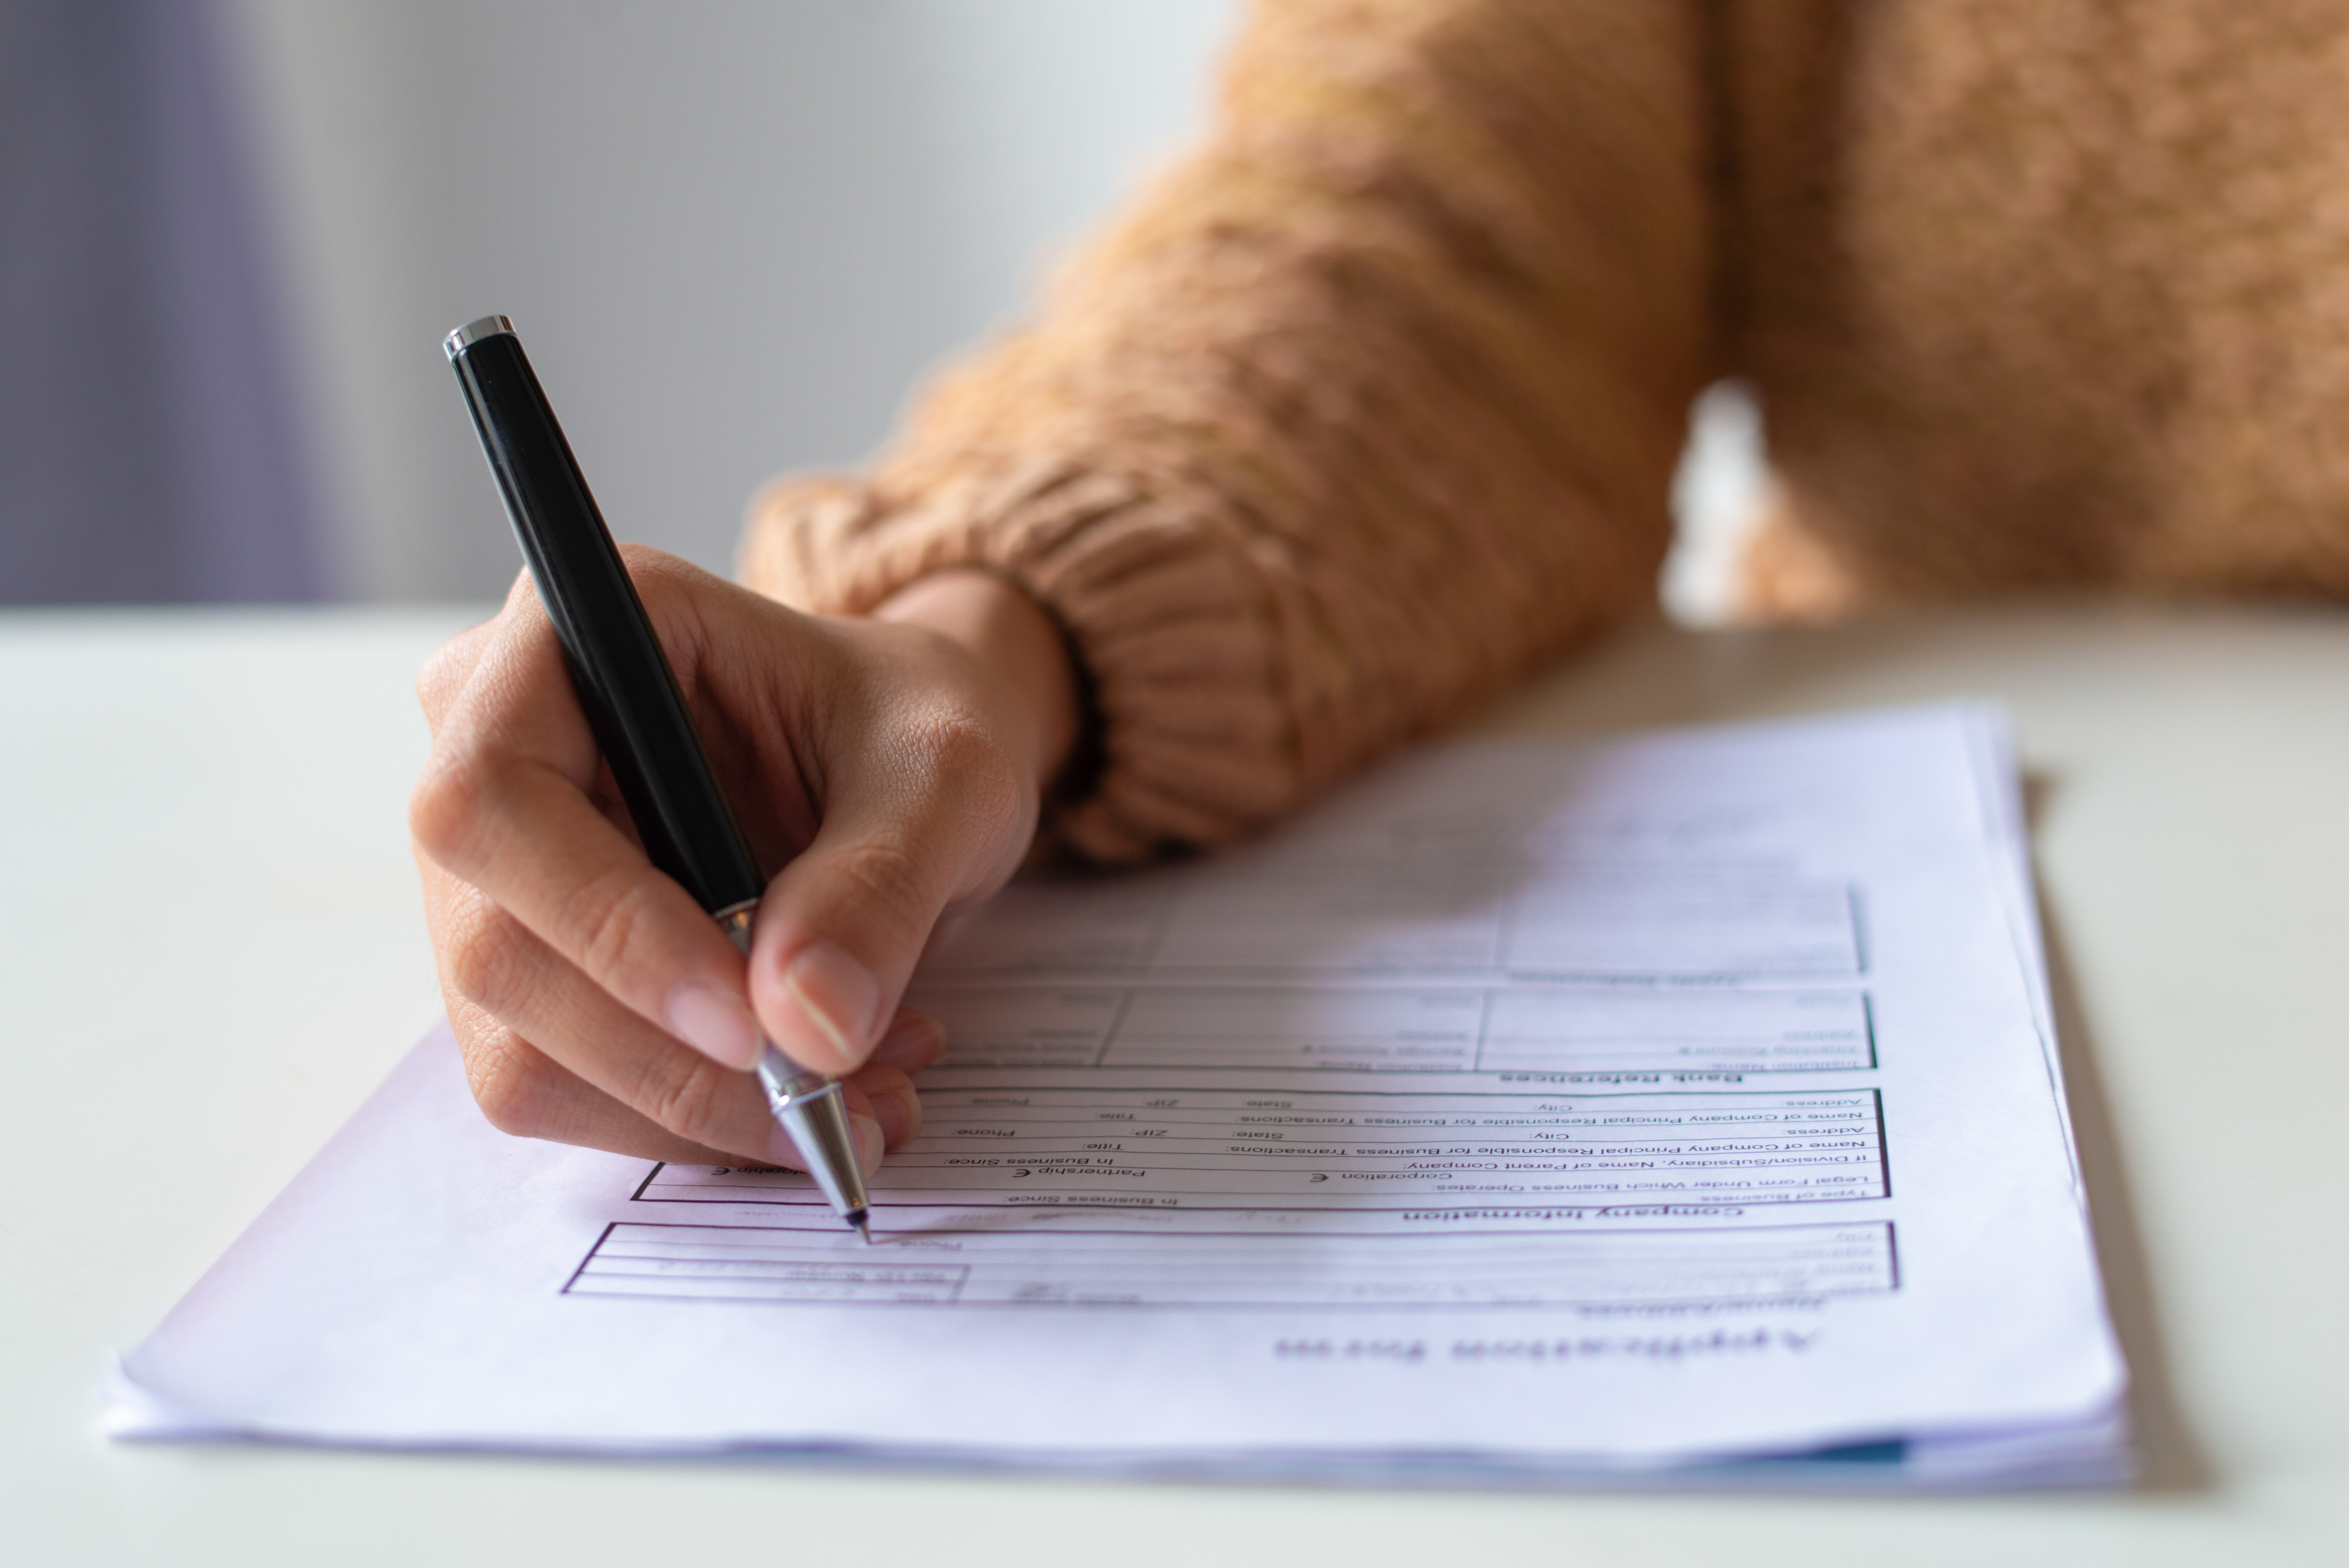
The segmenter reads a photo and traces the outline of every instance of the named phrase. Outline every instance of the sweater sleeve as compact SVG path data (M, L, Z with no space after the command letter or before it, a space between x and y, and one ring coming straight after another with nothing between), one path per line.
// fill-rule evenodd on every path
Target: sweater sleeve
M1652 601L1687 406L1706 368L1710 252L1705 36L1695 0L1266 0L1228 58L1211 134L1064 267L1032 321L938 378L891 451L862 476L781 481L754 502L741 567L750 585L806 609L858 614L924 573L975 565L1014 580L1058 616L1089 678L1100 727L1101 770L1051 826L1080 852L1114 861L1243 835L1410 737L1454 718L1531 666Z

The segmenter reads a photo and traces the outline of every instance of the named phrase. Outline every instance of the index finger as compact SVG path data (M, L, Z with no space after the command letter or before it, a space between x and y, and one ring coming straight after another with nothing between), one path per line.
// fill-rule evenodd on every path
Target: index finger
M456 634L436 649L418 673L416 695L430 726L437 733L447 712L465 690L484 653L520 612L520 596L528 591L527 573L518 575L498 614Z
M761 1040L746 1001L743 960L683 888L655 867L588 795L601 769L594 740L570 686L553 627L533 603L512 603L442 719L428 766L410 800L410 829L419 848L440 868L481 891L632 1011L729 1068L748 1068L758 1059Z

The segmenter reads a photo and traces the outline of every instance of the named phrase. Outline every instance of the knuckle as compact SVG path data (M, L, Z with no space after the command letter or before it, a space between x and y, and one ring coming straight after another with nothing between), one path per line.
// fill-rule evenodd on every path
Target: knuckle
M503 1016L523 999L531 986L531 945L518 923L481 896L462 900L450 913L444 930L444 960L449 985L458 994L492 1015Z
M834 868L840 879L867 904L907 922L921 920L925 913L926 879L920 862L907 846L893 840L870 840L844 848Z
M509 610L462 631L438 647L419 667L415 685L417 697L429 722L437 728L446 713L456 704L482 664L483 657L511 617Z
M869 1063L853 1075L851 1081L869 1097L874 1098L908 1093L914 1090L914 1079L899 1068L879 1063Z
M637 1093L630 1098L645 1113L669 1131L706 1146L722 1147L727 1108L740 1089L740 1075L729 1073L706 1061L684 1061L679 1054L640 1083Z
M411 792L409 806L409 827L414 841L436 862L448 867L460 861L471 840L483 795L473 771L444 757L436 756Z
M458 668L457 649L452 644L439 649L420 668L415 681L415 695L429 723L437 725L449 705L451 690L461 683L463 676Z
M966 769L991 771L1003 766L1003 749L992 728L978 713L964 704L949 701L936 704L916 719L914 739L921 759L936 769L949 772Z
M500 1026L474 1043L465 1053L469 1084L486 1121L500 1131L515 1137L540 1137L551 1130L556 1119L554 1109L555 1071L542 1055L510 1031Z
M671 566L681 563L676 556L655 547L634 542L617 542L616 548L632 576L641 573L651 574L665 573Z
M617 546L624 563L650 611L687 593L694 581L703 573L678 556L640 543L622 543Z
M561 923L565 950L577 954L580 965L589 975L610 980L627 972L638 949L642 934L647 930L651 890L645 881L614 872L589 880L575 890L562 911Z
M620 544L618 548L647 615L679 678L690 693L710 634L706 617L713 587L724 587L722 581L675 555L641 544Z
M957 706L936 711L921 726L917 744L922 776L936 795L953 801L957 815L967 827L990 839L1014 830L1028 811L1028 789L1019 769L997 730L977 713Z

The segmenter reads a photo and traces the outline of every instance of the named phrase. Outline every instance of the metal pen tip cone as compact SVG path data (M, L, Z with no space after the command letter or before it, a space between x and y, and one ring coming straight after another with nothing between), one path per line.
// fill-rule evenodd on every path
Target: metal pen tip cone
M869 1245L873 1244L873 1237L867 1215L864 1212L860 1211L846 1216L848 1222L855 1229L865 1244Z
M867 1212L866 1195L843 1092L837 1082L796 1068L770 1043L757 1069L771 1109L833 1212L852 1222Z

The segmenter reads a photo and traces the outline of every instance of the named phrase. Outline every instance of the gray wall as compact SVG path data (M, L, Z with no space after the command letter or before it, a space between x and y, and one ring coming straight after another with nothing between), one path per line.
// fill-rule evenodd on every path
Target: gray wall
M304 409L328 500L340 584L358 598L480 598L502 592L517 562L438 344L450 326L490 311L515 317L616 531L725 569L748 493L780 469L852 462L880 442L919 373L1014 310L1054 242L1081 232L1134 173L1179 143L1203 119L1213 59L1237 7L1225 0L234 0L226 10L290 290Z
M314 599L331 590L305 448L297 432L276 288L238 102L224 75L212 0L9 0L0 6L0 603Z

